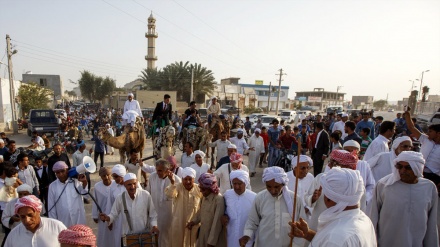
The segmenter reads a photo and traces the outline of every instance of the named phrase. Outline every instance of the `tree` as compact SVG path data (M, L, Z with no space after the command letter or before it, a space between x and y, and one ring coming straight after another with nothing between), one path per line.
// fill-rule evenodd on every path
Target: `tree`
M165 66L162 70L154 69L144 69L141 73L140 78L145 84L145 89L152 90L177 91L177 99L188 102L190 101L191 83L191 73L194 72L194 83L193 85L194 99L200 98L206 94L212 93L214 86L214 79L213 72L197 63L191 65L188 61L184 63L181 61Z
M380 100L373 102L373 105L376 109L380 110L384 108L388 103L387 100Z
M75 91L71 90L72 91L67 90L66 89L64 93L68 95L70 97L76 97L77 95Z
M40 86L34 82L30 83L23 83L18 91L18 96L21 102L22 114L28 113L32 109L49 109L49 103L53 102L54 91Z
M114 80L108 77L108 76L104 78L99 76L97 76L85 70L81 72L81 77L78 82L79 86L82 96L92 102L99 101L105 97L112 94L116 87L116 84Z
M428 86L424 86L422 89L422 102L426 102L427 98L427 97L429 93L430 88Z

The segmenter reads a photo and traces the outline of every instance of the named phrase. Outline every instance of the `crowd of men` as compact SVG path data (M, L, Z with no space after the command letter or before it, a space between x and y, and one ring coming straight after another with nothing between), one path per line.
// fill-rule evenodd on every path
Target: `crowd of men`
M297 126L290 126L274 119L268 129L258 124L253 128L249 127L249 118L244 123L244 128L236 130L236 136L228 137L230 133L222 132L220 139L210 144L215 150L216 165L206 164L204 151L195 150L192 143L186 142L180 161L173 156L157 160L153 166L139 161L139 153L133 149L127 162L109 167L102 163L98 173L101 180L92 186L86 175L69 176L71 164L68 156L57 149L49 160L36 160L35 168L29 162L26 154L20 153L13 165L9 163L10 156L3 154L4 162L0 164L0 204L2 211L2 226L11 233L5 238L4 246L122 246L126 236L157 236L158 246L186 247L199 246L282 246L337 246L439 246L438 221L438 188L440 184L440 125L431 125L425 135L414 123L408 110L392 121L383 121L382 117L372 118L368 112L357 118L343 114L330 114L324 119L319 115L305 119ZM169 95L164 95L164 101L157 104L152 120L155 128L160 128L173 122ZM140 106L129 94L127 107L122 114L123 126L132 127ZM86 225L84 198L92 198L92 218L99 228L96 240ZM190 107L179 121L184 126L203 125L197 115L195 102ZM253 192L249 178L256 176L257 166L262 168L268 164L261 175L266 189ZM288 170L278 166L279 157L284 150L296 151ZM209 121L221 115L216 97L211 100ZM73 157L73 166L79 165L86 150L83 142L78 149L81 154ZM6 152L14 152L15 142L8 139ZM420 143L420 152L413 147L415 142ZM212 127L210 122L203 127Z

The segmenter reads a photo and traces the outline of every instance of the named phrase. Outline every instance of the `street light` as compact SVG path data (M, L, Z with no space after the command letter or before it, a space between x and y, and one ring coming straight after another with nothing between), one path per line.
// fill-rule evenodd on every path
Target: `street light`
M418 97L422 97L421 96L423 81L423 76L425 72L429 72L431 70L424 70L426 71L422 71L420 82L420 89L417 96L417 100L420 98ZM417 78L416 80L418 80ZM419 111L419 108L418 109Z

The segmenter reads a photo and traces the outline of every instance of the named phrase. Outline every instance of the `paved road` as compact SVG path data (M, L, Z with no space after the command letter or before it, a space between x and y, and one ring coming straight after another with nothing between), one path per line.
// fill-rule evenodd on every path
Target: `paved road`
M31 142L29 137L26 134L26 129L21 131L18 135L8 135L9 138L16 141L18 147L24 147L30 145ZM251 178L251 184L253 192L258 192L266 188L262 182L261 177L263 169L258 167L256 176ZM97 226L93 221L91 217L91 204L86 204L85 207L86 213L87 225L93 229L96 234L97 232ZM119 163L119 154L115 153L114 155L106 155L104 159L105 165L111 167ZM375 112L375 116L383 116L385 120L392 120L395 118L396 112L388 113L390 112ZM145 150L144 148L143 157L146 157L152 155L152 145L151 140L147 140L147 144ZM91 175L92 185L101 180L97 173ZM182 152L179 150L177 150L176 155L176 159L180 160ZM89 138L86 138L86 146L91 147L92 143ZM248 158L246 155L244 158L244 163L247 164ZM152 160L147 161L150 165L154 164ZM0 233L0 239L3 239L3 235L4 234Z

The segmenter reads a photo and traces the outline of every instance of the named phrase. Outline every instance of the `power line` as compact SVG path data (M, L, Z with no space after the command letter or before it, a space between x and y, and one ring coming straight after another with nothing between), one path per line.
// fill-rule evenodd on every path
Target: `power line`
M69 63L77 64L82 63L79 65L83 65L83 63L87 63L89 62L84 62L79 59L72 58L65 56L48 53L39 51L36 51L37 53L32 52L23 47L19 49L21 50L19 51L34 55L62 61ZM122 72L127 72L127 70L123 68L114 67L103 65L87 65L87 67L93 67L97 68L102 67L99 69L111 69L112 71L114 70ZM65 60L57 58L49 57L52 56L64 58L68 59L69 60ZM80 63L74 62L72 61L77 61ZM45 55L38 54L39 53L41 53ZM136 71L134 70L130 71L132 72ZM103 67L108 67L106 68L101 68ZM46 55L50 55L48 56L44 56Z
M218 58L212 56L180 40L161 30L160 33L176 41L177 42L182 44L204 55L211 58L216 60L224 64L234 68L237 68L237 66L230 64ZM146 25L148 25L148 23L138 18L116 6L107 2L108 1L102 0L100 0L107 4L116 9L122 12L136 20ZM158 31L160 30L159 28Z
M127 66L118 64L114 64L96 60L81 57L65 53L38 46L15 40L11 40L22 45L28 46L45 50L60 54L71 57L73 57L84 60L88 60L93 62L95 63L99 63L106 64L110 66L124 67L134 69L134 67Z
M177 1L173 0L173 1L187 12L204 24L215 32L223 38L228 41L232 44L238 48L242 51L246 52L247 54L252 56L258 60L266 64L267 65L269 65L266 61L262 60L257 57L256 57L254 53L249 52L238 45L232 40L230 39L225 35L221 33L216 29L210 25L202 19L179 3Z

